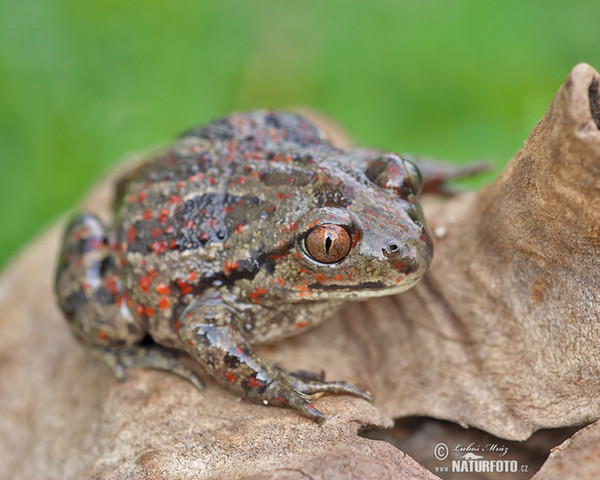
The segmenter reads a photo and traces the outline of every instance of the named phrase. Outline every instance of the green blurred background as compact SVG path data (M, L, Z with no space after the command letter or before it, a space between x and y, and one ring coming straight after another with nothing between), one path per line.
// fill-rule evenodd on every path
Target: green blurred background
M346 126L360 144L452 159L458 162L481 158L495 159L499 168L513 155L541 116L573 65L583 60L600 69L600 2L573 0L569 2L534 1L366 0L222 0L218 1L4 0L0 6L0 226L0 265L36 232L72 206L107 168L126 153L147 148L168 139L188 127L237 110L258 107L310 106L330 115Z

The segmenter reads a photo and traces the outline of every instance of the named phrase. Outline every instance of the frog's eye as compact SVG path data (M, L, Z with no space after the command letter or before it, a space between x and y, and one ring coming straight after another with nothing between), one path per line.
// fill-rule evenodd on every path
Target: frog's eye
M411 194L417 195L420 193L423 183L421 173L415 164L407 160L401 158L395 154L389 154L377 158L370 161L365 172L366 176L379 187L395 191L400 197L405 197Z
M326 264L336 263L345 258L350 250L352 242L349 233L344 227L333 224L321 224L316 227L305 237L304 244L305 250L312 259L318 262Z

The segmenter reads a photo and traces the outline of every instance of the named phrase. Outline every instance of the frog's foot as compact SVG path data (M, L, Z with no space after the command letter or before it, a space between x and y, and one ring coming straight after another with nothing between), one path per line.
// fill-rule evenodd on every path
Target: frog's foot
M221 384L241 396L259 403L290 407L298 410L308 417L320 423L325 420L325 416L310 402L314 399L324 394L333 393L349 394L370 400L370 395L356 387L342 382L325 382L320 375L303 371L294 373L289 373L262 360L251 348L240 329L236 327L237 313L230 307L217 299L213 299L209 302L188 307L182 314L178 334L181 340L181 346L212 376Z
M126 377L126 370L130 368L140 368L161 370L170 372L183 378L189 381L198 389L202 391L205 387L199 377L191 368L184 364L174 351L156 345L147 347L143 346L134 346L120 349L108 347L92 346L88 347L94 355L104 361L111 369L119 381L124 381Z

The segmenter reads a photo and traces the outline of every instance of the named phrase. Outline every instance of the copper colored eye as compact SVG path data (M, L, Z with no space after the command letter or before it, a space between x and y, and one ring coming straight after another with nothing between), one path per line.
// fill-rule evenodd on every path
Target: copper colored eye
M352 242L350 236L345 228L334 224L322 224L313 229L305 239L305 248L310 257L316 261L327 264L335 263L346 257L350 249Z

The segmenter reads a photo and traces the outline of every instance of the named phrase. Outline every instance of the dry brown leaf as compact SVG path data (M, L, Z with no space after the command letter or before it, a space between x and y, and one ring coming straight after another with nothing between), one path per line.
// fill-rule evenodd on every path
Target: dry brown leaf
M321 427L290 410L255 405L240 400L207 379L207 390L199 394L189 383L162 372L132 371L126 383L118 384L110 372L72 339L50 292L60 232L58 225L26 248L5 270L0 280L0 300L4 317L0 325L0 460L7 478L438 478L390 444L359 437L356 432L367 426L390 426L391 418L417 415L430 416L478 427L505 439L523 440L537 429L581 424L600 418L599 386L600 290L600 106L598 102L598 73L584 64L576 66L522 149L494 184L478 193L459 196L446 203L427 205L429 222L437 236L434 268L416 288L399 296L358 303L313 331L260 350L260 354L291 369L326 370L328 378L345 380L370 389L376 395L374 404L350 397L326 397L316 402L329 418ZM555 452L536 478L567 478L559 472L599 472L597 426L579 433ZM113 178L107 179L88 201L88 207L107 216Z

